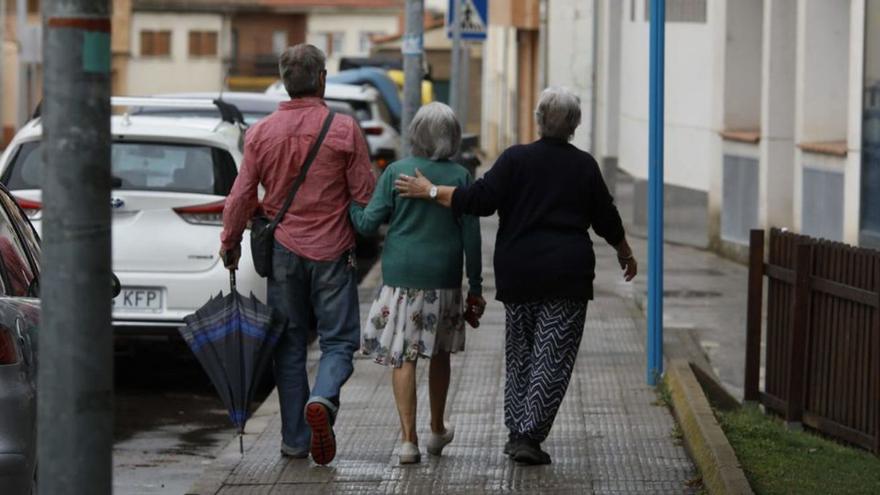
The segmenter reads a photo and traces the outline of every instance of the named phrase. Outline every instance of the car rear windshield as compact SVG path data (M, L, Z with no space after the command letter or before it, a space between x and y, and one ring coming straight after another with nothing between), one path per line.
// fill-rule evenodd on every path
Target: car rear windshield
M350 105L354 111L354 115L358 122L365 122L373 119L373 117L369 102L358 100L337 100L327 99L330 101L346 103Z
M226 151L208 146L149 142L115 141L112 145L112 172L114 189L228 195L237 174L234 158ZM22 143L2 178L3 183L11 190L40 189L43 178L42 141Z

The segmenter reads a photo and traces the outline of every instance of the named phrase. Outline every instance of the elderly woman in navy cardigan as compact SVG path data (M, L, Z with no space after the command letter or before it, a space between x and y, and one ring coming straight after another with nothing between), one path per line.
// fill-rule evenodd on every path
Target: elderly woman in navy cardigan
M637 275L637 263L627 242L620 217L594 158L569 143L581 119L580 98L565 89L549 88L542 93L535 114L541 140L507 149L484 176L469 186L435 186L416 169L415 177L401 174L395 184L402 196L430 200L451 208L456 215L466 214L489 216L497 212L500 218L494 258L498 300L504 303L506 314L506 360L505 423L510 435L503 451L514 460L526 464L548 464L552 459L540 446L549 433L568 386L583 332L588 301L592 299L595 257L588 227L615 248L625 280L631 281Z

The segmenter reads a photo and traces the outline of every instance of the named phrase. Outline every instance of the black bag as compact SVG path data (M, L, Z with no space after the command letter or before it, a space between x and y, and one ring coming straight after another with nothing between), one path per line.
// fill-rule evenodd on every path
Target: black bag
M251 222L251 248L255 271L262 277L268 277L272 270L272 257L274 246L274 232L284 215L290 207L297 191L304 181L307 173L318 152L334 118L335 112L331 110L325 120L322 128L315 142L310 149L299 174L294 181L283 206L271 221L262 213L255 216Z

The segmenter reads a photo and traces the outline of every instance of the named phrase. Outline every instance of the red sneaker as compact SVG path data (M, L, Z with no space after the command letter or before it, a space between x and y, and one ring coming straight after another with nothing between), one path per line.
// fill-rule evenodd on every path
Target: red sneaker
M328 464L335 458L336 452L336 444L335 435L332 428L330 420L330 413L324 405L313 401L306 406L306 421L309 425L312 431L311 436L310 452L313 459L317 464L324 465Z

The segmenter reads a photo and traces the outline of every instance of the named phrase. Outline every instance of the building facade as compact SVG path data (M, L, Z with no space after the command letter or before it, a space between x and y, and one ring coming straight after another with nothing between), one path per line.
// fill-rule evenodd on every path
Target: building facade
M669 239L701 246L711 246L735 256L744 254L751 228L785 227L806 234L867 246L880 245L880 0L667 0L665 153L666 226ZM535 96L515 80L536 67L538 87L563 84L582 96L584 120L574 143L594 153L610 178L617 172L631 177L634 185L633 223L644 225L647 217L649 37L649 0L536 1L500 2L538 11L538 21L527 28L494 17L486 60L487 80L495 95L484 101L484 131L491 151L534 138L523 122L532 117L523 100ZM538 50L534 67L522 53L531 43L521 30L537 29Z

